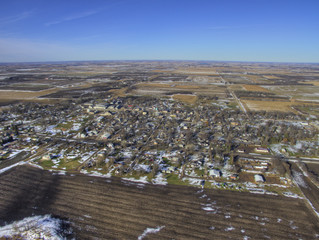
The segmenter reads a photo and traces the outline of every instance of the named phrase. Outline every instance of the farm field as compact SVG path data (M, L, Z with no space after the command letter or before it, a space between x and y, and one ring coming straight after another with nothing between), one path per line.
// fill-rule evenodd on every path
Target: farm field
M277 101L267 101L249 100L241 100L241 101L249 110L254 111L263 111L261 110L268 111L273 111L292 112L297 112L291 107L298 105L305 105L306 103L301 102L297 102ZM308 104L311 105L316 105L314 104Z
M312 85L306 86L302 85L292 86L294 85L288 86L274 86L268 85L270 86L264 86L264 88L266 88L270 91L276 94L281 95L285 95L299 101L310 101L319 102L319 87L317 86L310 86Z
M225 95L226 88L222 86L218 86L210 84L196 84L192 83L190 84L186 84L181 82L165 83L166 82L161 83L157 83L153 82L154 83L144 83L135 85L130 93L133 94L138 94L147 95L151 93L159 95L182 94L196 94L197 96L201 95L208 96L217 96L221 98L226 98L226 93Z
M70 221L76 238L82 239L145 239L200 239L315 239L319 233L318 221L313 214L306 206L303 200L276 196L213 190L171 185L164 186L130 182L119 178L101 178L69 173L65 175L56 175L47 171L25 165L14 168L0 175L0 225L29 216L50 214ZM145 236L147 228L159 230Z
M173 99L177 100L190 104L194 104L196 102L197 98L198 97L194 95L180 94L175 94L174 96L173 94Z
M40 96L41 96L54 93L57 92L57 89L46 89L48 90L34 91L29 91L11 90L0 90L0 99L3 100L19 100L34 99Z
M269 92L269 90L263 87L256 85L243 85L243 86L247 91L251 91L264 92Z

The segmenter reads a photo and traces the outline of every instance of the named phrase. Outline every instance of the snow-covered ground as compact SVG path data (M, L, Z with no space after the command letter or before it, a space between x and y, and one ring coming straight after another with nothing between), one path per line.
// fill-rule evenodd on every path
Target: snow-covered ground
M200 179L185 177L181 180L183 181L187 181L190 185L197 186L201 186L201 184L202 180Z
M91 176L98 177L110 178L112 175L110 173L104 174L101 173L97 171L93 171L89 172L86 170L83 169L79 171L82 172L80 173Z
M13 236L20 236L24 239L36 239L53 240L57 240L66 239L66 236L72 233L72 231L70 228L66 229L62 229L62 225L64 225L63 221L59 219L51 217L50 215L45 215L43 216L35 216L22 219L24 220L14 222L14 223L0 227L0 237L9 238L13 238Z
M8 167L1 169L0 170L0 174L2 174L2 173L7 171L11 169L12 168L16 167L17 166L26 164L26 162L19 162L17 163L12 165Z
M147 184L148 183L147 178L147 176L143 176L145 177L141 177L140 179L130 178L122 178L123 180L139 183L146 183Z
M166 179L163 175L164 174L160 173L159 174L158 173L154 179L152 179L152 183L158 185L167 185L168 183Z
M300 186L306 188L308 187L306 183L304 182L303 178L303 174L299 172L293 170L293 178L295 182L296 183Z
M143 234L138 237L138 240L141 240L149 234L154 234L158 232L166 226L158 226L155 228L148 228L145 230L144 230Z

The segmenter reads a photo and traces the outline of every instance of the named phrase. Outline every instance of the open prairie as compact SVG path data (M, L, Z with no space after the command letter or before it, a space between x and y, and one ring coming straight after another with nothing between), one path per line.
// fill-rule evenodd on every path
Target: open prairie
M319 233L319 227L317 219L302 200L276 196L213 190L171 185L163 186L130 182L119 178L101 178L75 174L59 175L28 166L19 166L0 175L0 225L34 215L50 214L70 221L77 239L137 239L147 228L160 229L157 233L147 235L144 239L278 239L315 239Z

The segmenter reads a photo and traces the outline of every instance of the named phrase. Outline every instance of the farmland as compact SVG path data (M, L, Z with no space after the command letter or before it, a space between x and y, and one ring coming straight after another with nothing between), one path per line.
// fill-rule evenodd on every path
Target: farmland
M19 220L28 218L59 220L71 225L74 237L78 239L284 239L315 239L319 237L318 215L319 209L317 188L319 157L318 139L319 129L318 64L286 64L174 61L110 61L20 65L0 64L0 231Z
M263 110L266 111L274 111L291 112L295 112L295 110L291 107L300 105L304 105L306 104L302 102L298 102L274 101L268 101L248 100L242 100L243 104L248 107L248 109L255 111L259 111ZM312 105L314 104L309 104L308 102L308 105ZM316 103L315 106L317 106Z
M119 178L105 178L93 177L77 174L57 175L51 172L27 166L20 166L0 175L0 218L3 223L33 215L52 214L56 217L70 220L75 237L79 239L137 239L148 228L161 228L159 232L147 236L151 238L162 239L172 238L179 239L209 239L213 236L219 239L229 238L234 239L250 238L255 239L285 239L314 239L318 234L318 222L313 214L305 205L302 200L275 196L202 189L198 188L169 185L165 186L160 186L130 182Z

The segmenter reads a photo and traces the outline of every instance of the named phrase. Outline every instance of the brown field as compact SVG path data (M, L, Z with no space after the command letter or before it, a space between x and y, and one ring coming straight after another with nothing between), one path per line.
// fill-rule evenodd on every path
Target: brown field
M272 92L279 95L283 95L291 97L297 100L310 101L314 101L319 102L319 86L303 85L289 85L275 86L271 86L264 86Z
M146 239L241 239L245 237L252 239L315 239L319 231L319 225L318 220L309 208L307 208L303 200L276 196L234 192L230 191L212 190L173 185L159 186L148 184L138 184L115 178L104 178L92 177L79 174L69 175L54 175L50 172L27 166L19 166L0 175L0 225L34 215L50 214L70 221L75 234L75 239L136 239L148 228L163 227L159 232L147 235Z
M319 164L309 163L305 164L308 166L309 171L313 172L315 174L319 177Z
M271 83L271 81L267 79L260 75L244 75L242 76L248 79L253 83L258 83L256 84L260 83L258 84L263 83Z
M241 85L239 84L234 84L232 85L228 85L227 88L232 91L241 91L246 89Z
M174 87L181 89L190 89L188 90L196 89L200 89L201 87L197 85L177 85Z
M270 79L279 79L279 77L271 75L264 75L265 78Z
M121 97L125 97L126 93L128 89L128 87L124 87L126 88L118 89L113 89L109 90L109 92L114 94L116 96Z
M319 86L319 81L308 81L306 82L301 82L304 83L311 84L315 86Z
M264 92L270 92L269 90L258 85L243 85L243 86L247 91L251 91Z
M146 87L147 88L171 88L173 84L156 83L155 83L143 83L135 85L140 88Z
M169 70L152 70L152 72L159 73L169 73L173 71Z
M54 88L53 89L49 89L40 91L24 91L8 90L2 91L4 90L0 90L0 99L3 100L18 100L33 99L37 98L37 97L49 94L54 93L58 91L58 89Z
M298 105L306 105L304 104L310 105L314 105L310 103L309 103L293 101L289 102L285 101L267 101L249 100L241 100L241 101L249 110L254 111L258 111L262 110L269 111L275 111L292 112L299 113L291 107Z
M188 68L186 69L180 69L173 71L176 73L181 74L198 75L206 75L215 76L219 76L215 69L205 68Z
M20 100L31 101L29 100L41 102L46 102L45 98L40 99L39 97L51 94L57 93L66 89L71 90L79 90L91 87L94 85L92 83L82 82L84 83L76 84L67 88L52 88L39 91L31 91L11 90L0 90L0 101L16 100ZM51 98L50 100L47 101L51 101Z
M189 104L193 104L197 101L198 97L194 95L180 94L175 94L174 96L173 94L173 99L176 100L184 102Z
M187 84L182 85L173 83L172 84L160 83L143 83L136 85L139 87L144 87L149 88L147 87L156 88L165 88L180 89L191 89L189 90L196 89L200 89L201 87L197 85L185 85Z
M144 83L135 85L136 89L134 89L129 93L136 94L142 94L147 95L151 93L152 94L162 95L181 94L190 94L192 93L197 95L216 96L223 98L227 97L226 96L225 92L227 87L223 86L218 86L210 84L201 84L197 85L193 84L189 84L182 82L175 82L170 84L164 83Z

